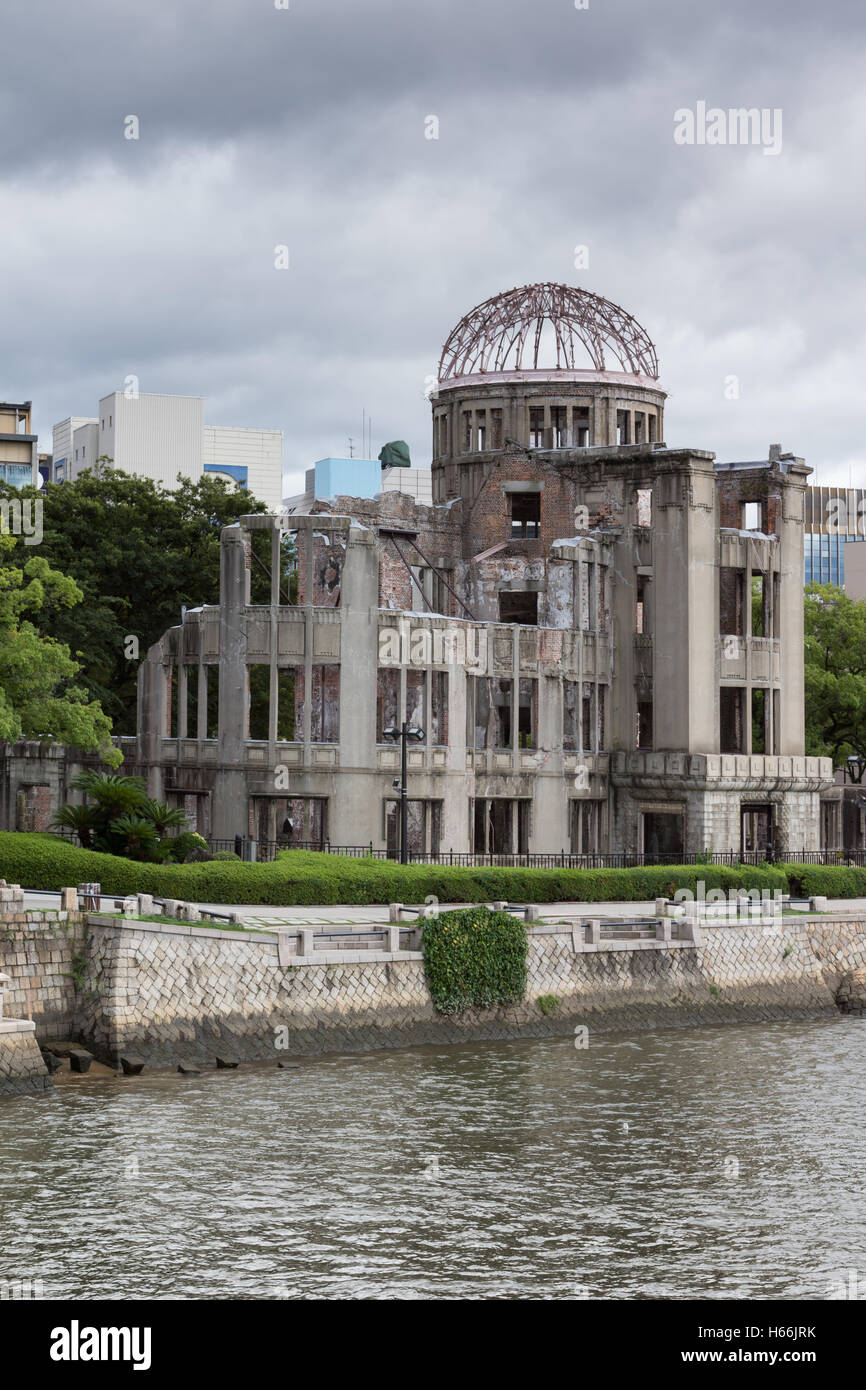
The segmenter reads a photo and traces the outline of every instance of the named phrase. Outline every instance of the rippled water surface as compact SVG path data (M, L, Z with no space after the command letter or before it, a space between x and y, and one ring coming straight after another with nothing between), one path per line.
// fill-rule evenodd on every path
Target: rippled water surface
M594 1036L584 1051L563 1040L447 1047L303 1061L296 1069L250 1068L186 1078L172 1074L65 1081L50 1096L0 1101L0 1279L40 1278L47 1297L127 1298L600 1298L827 1298L829 1285L853 1268L866 1280L864 1101L866 1097L866 1020L840 1019Z

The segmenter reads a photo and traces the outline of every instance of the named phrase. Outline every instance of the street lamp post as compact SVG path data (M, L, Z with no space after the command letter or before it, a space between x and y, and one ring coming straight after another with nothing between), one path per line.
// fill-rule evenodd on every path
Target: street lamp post
M393 779L395 788L399 787L401 800L400 807L400 864L408 864L408 826L407 745L409 737L421 743L424 737L424 729L417 727L412 727L404 720L401 726L389 726L383 730L384 736L390 740L401 739L401 780Z

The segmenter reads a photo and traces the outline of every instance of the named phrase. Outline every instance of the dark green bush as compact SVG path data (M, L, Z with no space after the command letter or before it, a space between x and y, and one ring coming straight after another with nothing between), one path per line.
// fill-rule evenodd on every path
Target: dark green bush
M445 912L424 924L423 949L426 978L435 1007L442 1013L453 1014L471 1007L488 1008L521 1000L525 991L527 938L525 925L512 915L478 906Z

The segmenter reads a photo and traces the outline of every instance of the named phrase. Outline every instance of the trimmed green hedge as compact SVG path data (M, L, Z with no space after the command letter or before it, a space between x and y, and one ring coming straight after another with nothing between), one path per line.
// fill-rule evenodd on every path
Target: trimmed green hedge
M471 1007L488 1008L519 1001L525 993L527 938L525 925L510 914L477 907L448 911L424 923L423 946L425 974L434 1005L440 1013L454 1014Z
M796 897L824 896L838 899L866 897L866 869L853 867L792 864L781 865L787 875L792 895Z
M498 899L516 902L595 901L645 901L686 888L694 892L700 880L710 889L752 888L787 891L790 878L793 891L837 897L866 896L866 871L793 865L725 867L702 865L587 870L510 868L460 868L443 865L401 865L392 861L334 856L305 851L283 851L274 862L258 864L219 860L188 864L145 864L81 849L54 835L0 832L0 876L29 888L58 888L96 879L109 895L148 892L167 897L211 903L283 905L322 904L382 904L394 901L420 905L430 895L442 902L487 902Z

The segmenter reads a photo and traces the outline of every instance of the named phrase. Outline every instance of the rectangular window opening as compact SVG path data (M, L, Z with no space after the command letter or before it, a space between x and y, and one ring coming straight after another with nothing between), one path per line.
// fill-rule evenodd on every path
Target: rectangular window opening
M762 532L764 528L762 516L763 508L761 500L747 501L741 503L741 529L749 531Z
M340 687L340 667L336 665L316 664L312 668L310 716L310 742L339 743ZM299 742L304 736L305 690L306 673L303 667L297 667L295 681L295 726Z
M487 430L486 410L478 410L475 416L475 450L479 452L486 450Z
M296 740L295 711L295 668L278 668L277 679L277 737L279 741L291 742Z
M530 593L506 591L501 591L499 595L499 618L501 622L535 626L538 622L538 594L534 592Z
M638 575L636 585L636 634L641 635L648 635L650 630L648 602L649 592L649 581L647 577Z
M754 688L751 693L752 743L752 753L762 755L766 753L766 720L768 712L767 692L762 688Z
M537 682L531 678L520 678L518 689L518 748L532 749L536 747L536 715L537 701L536 694Z
M743 570L734 567L722 566L719 571L720 613L720 635L744 636L744 608L745 574Z
M649 859L659 863L675 864L680 862L684 850L683 835L683 816L681 812L644 812L641 817L643 824L643 852Z
M653 749L653 701L639 701L637 705L637 749Z
M751 578L751 635L755 637L763 637L767 635L767 608L768 586L765 576L761 573L752 573Z
M268 665L256 663L247 667L248 681L248 731L247 736L250 740L261 741L268 739L269 721L269 687L270 669Z
M515 492L509 494L510 508L511 536L512 540L527 539L538 539L540 532L541 492Z
M745 690L740 687L723 686L720 690L720 752L724 754L736 754L745 752L744 743L744 724L743 719Z

